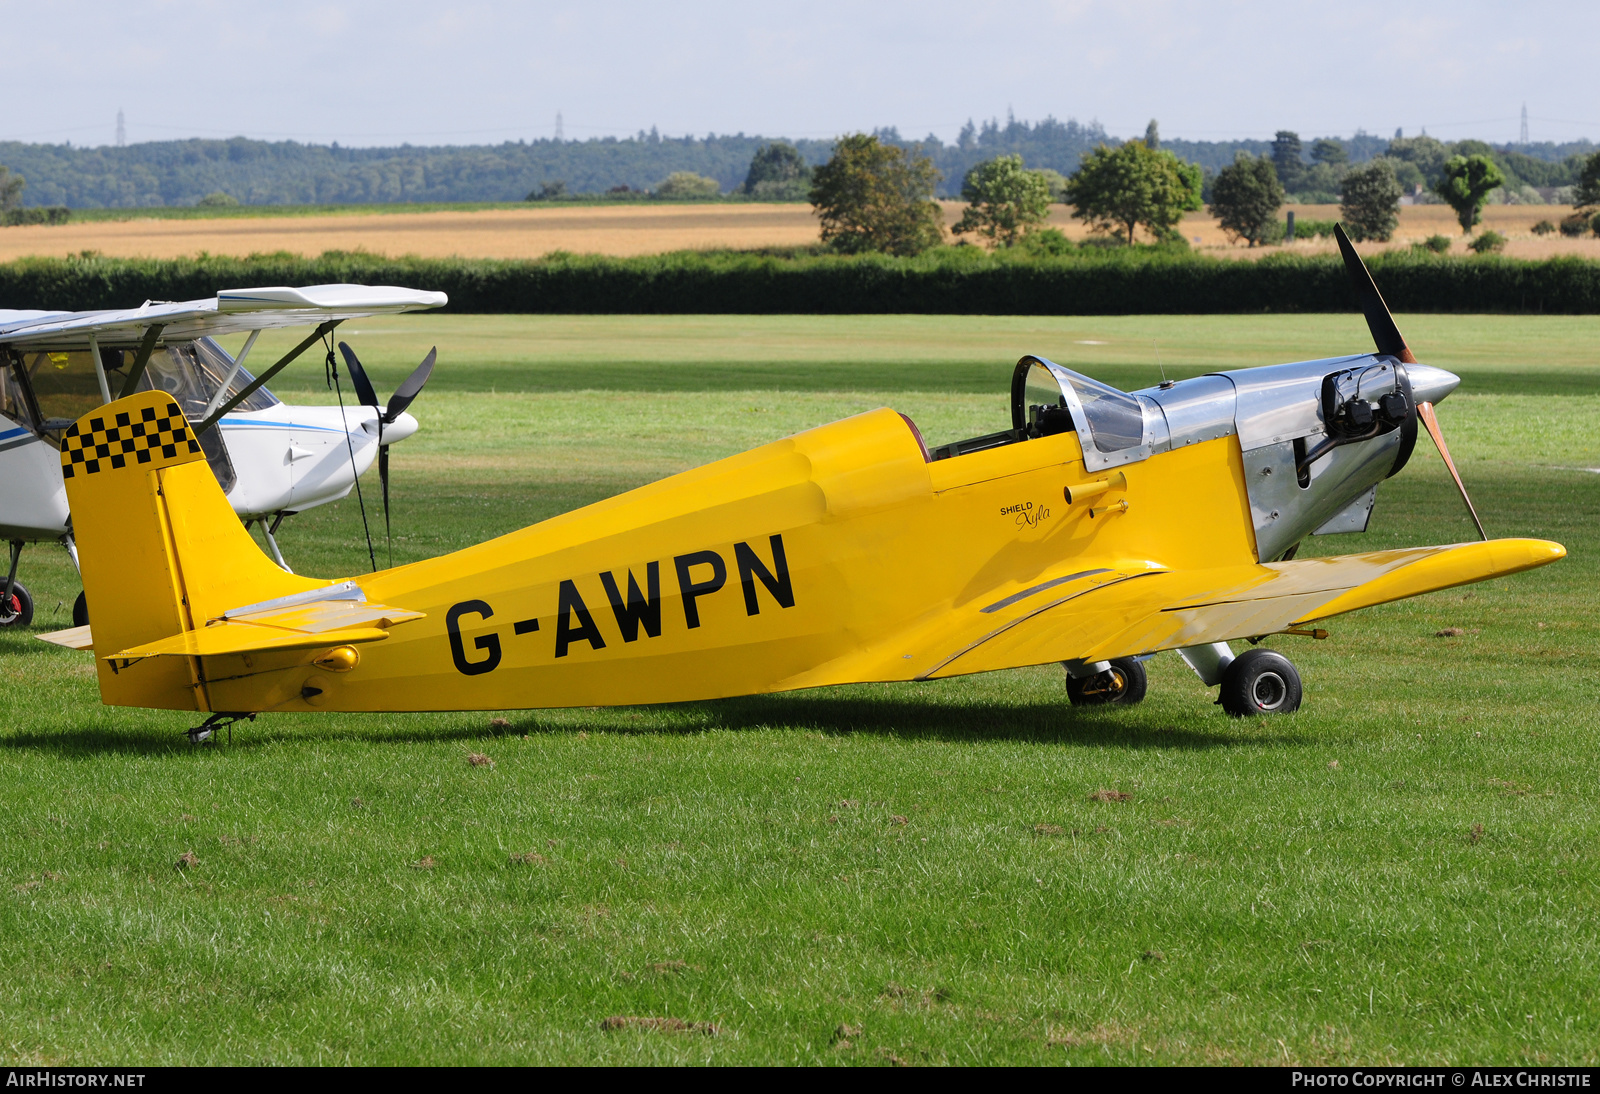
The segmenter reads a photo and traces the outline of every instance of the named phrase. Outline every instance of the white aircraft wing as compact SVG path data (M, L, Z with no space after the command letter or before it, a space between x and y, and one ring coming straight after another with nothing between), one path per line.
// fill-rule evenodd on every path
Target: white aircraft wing
M325 322L440 307L448 303L447 294L399 287L337 284L305 287L274 287L220 291L214 299L183 302L148 302L136 309L83 312L0 311L0 345L47 345L52 349L88 348L91 336L104 346L139 342L150 327L160 323L165 341L231 334L268 328L313 325Z

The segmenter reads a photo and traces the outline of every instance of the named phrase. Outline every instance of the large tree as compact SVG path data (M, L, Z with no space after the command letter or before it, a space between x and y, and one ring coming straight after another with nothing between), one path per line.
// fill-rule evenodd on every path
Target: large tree
M1280 182L1287 190L1294 191L1298 189L1305 168L1301 159L1302 143L1297 133L1293 131L1281 130L1276 132L1272 145L1272 160Z
M803 156L793 145L780 140L761 145L754 154L741 192L754 197L768 199L805 200L811 181L812 169Z
M1579 180L1574 189L1573 204L1583 210L1600 205L1600 152L1596 152L1582 161Z
M1349 160L1349 155L1343 144L1336 139L1324 139L1315 140L1311 152L1311 160L1317 164L1325 164L1337 167L1347 164Z
M0 164L0 214L5 214L20 206L22 192L26 182L22 176L11 172L6 166Z
M1504 185L1504 177L1492 159L1488 155L1474 154L1469 156L1455 155L1445 162L1442 175L1433 190L1452 207L1465 234L1469 234L1481 218L1481 211L1492 191Z
M982 162L969 171L963 181L962 198L970 203L953 230L956 235L975 233L1006 247L1015 245L1021 238L1041 225L1046 217L1053 195L1051 183L1043 173L1024 169L1022 155L1004 155Z
M1211 213L1219 219L1222 228L1235 239L1246 239L1252 248L1259 244L1276 220L1277 213L1286 196L1270 158L1254 157L1242 151L1236 154L1234 163L1221 169L1212 185Z
M1344 175L1341 186L1341 218L1353 240L1389 241L1398 225L1398 206L1402 191L1391 162L1381 157L1351 170Z
M943 237L943 213L932 197L939 175L931 161L920 153L882 143L876 135L856 134L839 139L829 162L815 169L809 197L821 221L821 239L844 253L877 251L911 256L939 243Z
M1201 168L1181 160L1170 152L1153 150L1137 139L1114 149L1101 145L1083 158L1078 169L1068 180L1064 196L1074 207L1074 216L1089 223L1096 231L1121 234L1129 244L1133 243L1137 227L1144 226L1158 239L1168 238L1185 212L1201 208Z

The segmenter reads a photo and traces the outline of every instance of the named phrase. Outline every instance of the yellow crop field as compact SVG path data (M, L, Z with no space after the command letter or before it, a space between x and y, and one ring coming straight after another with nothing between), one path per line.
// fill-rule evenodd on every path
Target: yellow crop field
M25 226L0 229L0 262L35 255L60 256L91 250L113 257L181 258L202 253L239 256L282 251L311 257L333 249L397 256L533 259L555 251L629 256L677 250L807 245L818 241L818 222L809 204L540 206L476 211L385 212L179 220L151 219L70 223L64 226ZM1489 205L1482 224L1509 237L1506 255L1540 259L1560 254L1600 258L1600 238L1566 239L1557 235L1535 236L1530 229L1540 220L1558 221L1572 210L1564 206ZM1404 206L1394 242L1362 246L1368 252L1444 234L1461 250L1465 241L1450 209L1440 205ZM1196 249L1221 256L1250 258L1273 252L1276 248L1251 249L1229 242L1215 219L1203 211L1187 215L1180 228ZM1077 240L1090 234L1067 206L1054 206L1049 222ZM1337 220L1339 206L1291 206L1300 219ZM1300 241L1293 245L1298 252L1332 251L1332 240ZM947 225L960 218L961 202L943 202Z
M532 207L528 209L376 213L178 220L155 219L4 228L0 230L0 262L31 255L64 255L92 249L108 256L172 258L198 254L243 255L284 251L312 257L328 250L365 251L393 256L533 259L555 250L624 256L690 249L805 245L818 240L818 223L808 204L701 205Z

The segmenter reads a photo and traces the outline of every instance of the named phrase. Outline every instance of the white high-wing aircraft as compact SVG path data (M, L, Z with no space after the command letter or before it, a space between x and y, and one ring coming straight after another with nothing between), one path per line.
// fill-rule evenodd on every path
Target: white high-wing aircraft
M404 411L429 377L435 357L432 352L382 407L349 347L341 346L352 385L352 406L284 405L263 384L318 341L330 340L335 327L344 320L444 306L446 294L389 286L324 285L227 290L212 299L177 303L147 302L138 309L92 312L0 311L0 538L10 543L9 570L0 589L0 627L30 622L32 599L15 577L25 542L61 542L77 564L59 454L62 433L85 412L138 391L157 388L172 394L191 424L224 493L247 527L258 522L273 557L287 569L273 535L283 517L345 497L377 457L387 490L387 446L414 433L418 422ZM242 367L262 329L311 324L317 327L300 345L254 377ZM249 334L236 359L214 341L219 335ZM74 606L74 623L88 622L82 594Z

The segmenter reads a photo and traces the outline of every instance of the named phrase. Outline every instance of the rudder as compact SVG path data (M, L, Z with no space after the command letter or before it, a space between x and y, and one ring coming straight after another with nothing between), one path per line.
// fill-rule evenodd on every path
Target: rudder
M229 608L313 588L324 583L287 574L263 555L228 504L183 413L168 393L148 390L104 406L80 418L62 437L62 467L91 622L102 701L108 704L192 710L211 709L199 658L149 658L128 662L111 661L113 653L200 627Z

